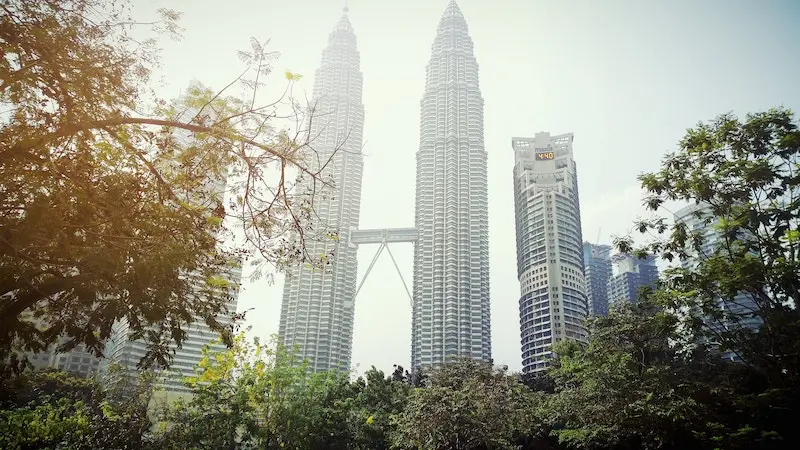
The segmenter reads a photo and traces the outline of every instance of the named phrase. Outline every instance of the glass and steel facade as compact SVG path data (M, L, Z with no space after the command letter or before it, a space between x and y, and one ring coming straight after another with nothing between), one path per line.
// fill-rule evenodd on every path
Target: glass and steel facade
M607 288L609 304L612 305L623 302L635 303L638 298L639 291L644 287L655 288L659 278L659 271L657 266L655 257L650 255L646 258L640 258L630 255L618 255L614 257L614 263L617 269L616 274L611 277L608 281Z
M608 282L612 275L611 246L602 244L595 244L584 242L583 246L584 260L584 273L586 280L588 310L591 317L608 315L609 301Z
M311 151L306 153L306 160L312 172L320 171L321 179L332 182L332 187L326 192L310 185L311 180L299 180L300 195L308 195L313 208L312 226L319 237L327 231L345 233L358 227L359 221L363 167L362 142L364 115L362 100L363 81L355 34L346 11L330 34L328 45L323 51L321 64L315 74L310 130ZM332 255L328 267L300 265L288 269L283 291L279 334L286 345L297 352L298 358L307 359L312 370L321 371L332 369L350 370L357 271L357 247L348 245L346 236L339 240L327 239L311 239L306 241L306 249L310 255Z
M456 2L451 0L440 20L426 72L425 90L421 101L420 144L416 159L415 223L419 234L414 253L411 363L413 369L439 365L460 356L491 360L487 155L484 145L483 100L479 86L478 67L466 21Z

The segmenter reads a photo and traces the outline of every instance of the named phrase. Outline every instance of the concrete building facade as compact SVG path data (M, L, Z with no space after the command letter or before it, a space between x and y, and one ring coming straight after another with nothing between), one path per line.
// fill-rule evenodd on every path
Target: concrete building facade
M101 359L86 349L85 344L79 344L75 349L65 352L57 352L58 345L65 343L69 339L62 337L57 344L52 345L47 351L39 352L26 352L25 355L32 366L34 370L41 370L54 369L67 372L78 377L90 378L96 375L100 366Z
M584 269L581 223L576 164L573 158L573 133L551 136L544 131L531 138L512 138L515 160L513 175L514 185L518 277L520 284L520 296L519 303L523 373L536 372L546 368L552 355L551 344L566 338L585 341L587 334L584 322L588 315L587 292Z

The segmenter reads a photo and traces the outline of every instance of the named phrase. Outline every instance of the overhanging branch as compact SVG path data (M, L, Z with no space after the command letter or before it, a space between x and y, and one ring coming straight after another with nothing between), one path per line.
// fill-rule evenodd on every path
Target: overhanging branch
M304 173L318 180L320 174L312 172L291 156L282 153L269 146L231 131L218 128L192 124L170 120L148 118L126 117L86 122L77 124L68 124L62 127L57 131L35 139L31 139L20 143L15 148L23 151L44 145L58 139L70 136L82 131L88 131L98 129L107 129L111 127L126 125L147 125L177 128L197 133L205 133L217 137L250 145L266 152L276 158L287 162Z

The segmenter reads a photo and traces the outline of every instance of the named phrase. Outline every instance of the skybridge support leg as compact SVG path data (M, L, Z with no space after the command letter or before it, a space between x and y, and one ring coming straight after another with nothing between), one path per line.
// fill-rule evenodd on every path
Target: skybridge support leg
M388 245L386 245L386 249L390 256L398 274L403 284L405 290L409 298L410 304L413 307L413 297L408 288L403 276L395 259Z
M359 285L355 294L355 297L357 297L367 277L371 271L384 248L388 246L383 241L379 246L379 247L376 253L366 271L364 275L360 284Z
M409 289L397 262L393 255L389 246L390 243L410 243L414 244L418 242L419 236L418 230L413 228L372 229L360 230L351 226L348 236L348 244L351 248L357 247L362 244L380 244L375 254L355 292L355 298L359 294L366 280L384 249L388 252L395 268L400 278L406 293L413 307L413 296Z
M384 241L385 242L381 242L357 289L355 295L357 297L371 271L378 259L384 249L388 252L395 268L400 278L411 305L413 306L413 297L409 289L401 271L389 247L388 243Z

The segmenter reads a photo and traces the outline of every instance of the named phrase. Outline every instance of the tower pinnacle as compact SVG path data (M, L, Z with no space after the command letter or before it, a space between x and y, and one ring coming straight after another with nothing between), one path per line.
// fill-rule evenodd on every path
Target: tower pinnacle
M456 1L457 0L450 0L446 8L446 12L459 12L460 14L460 9Z

